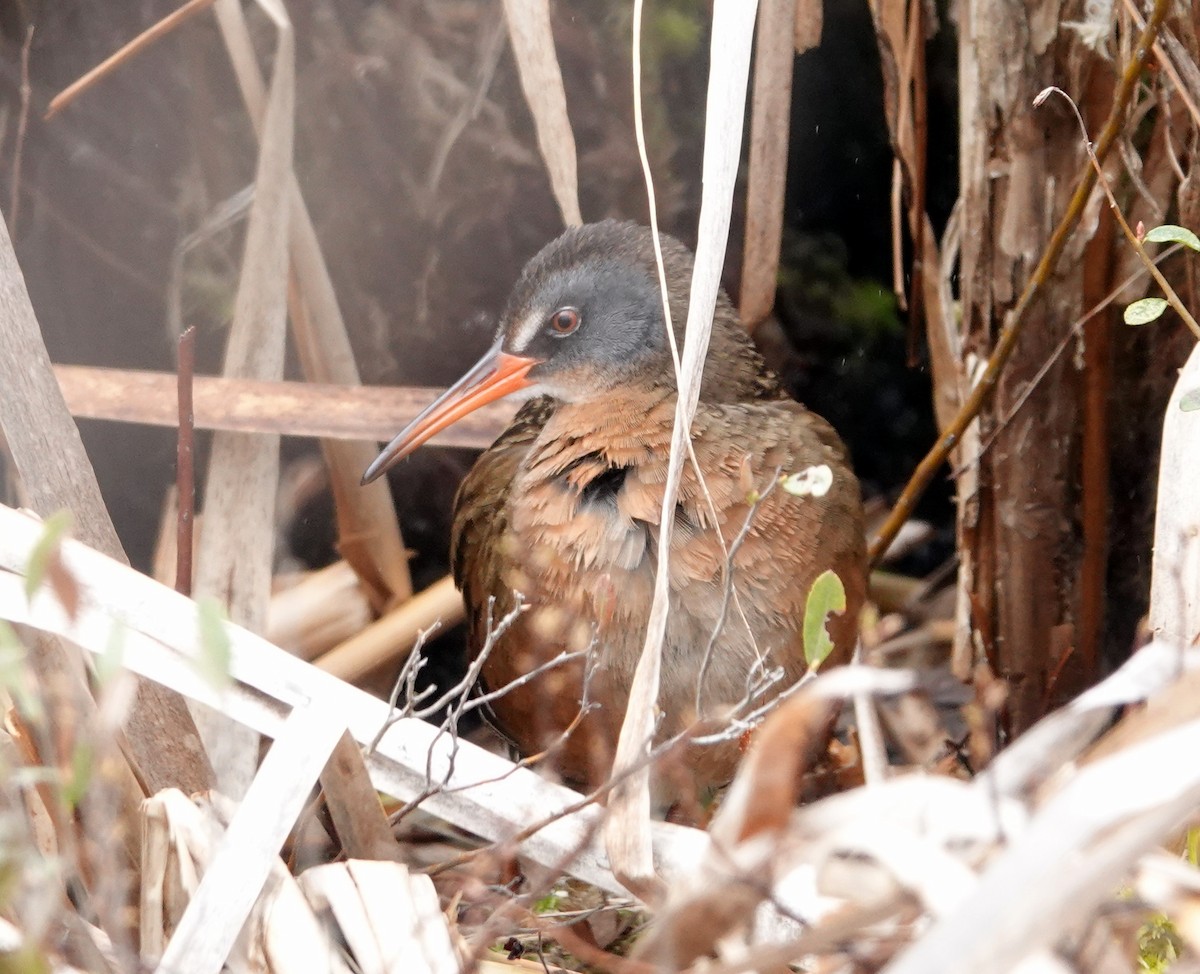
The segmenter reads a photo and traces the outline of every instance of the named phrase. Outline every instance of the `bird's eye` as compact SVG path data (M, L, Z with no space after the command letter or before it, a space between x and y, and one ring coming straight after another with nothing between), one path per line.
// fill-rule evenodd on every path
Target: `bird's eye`
M570 307L564 307L554 312L549 319L549 330L558 337L565 337L575 332L579 327L581 320L579 311Z

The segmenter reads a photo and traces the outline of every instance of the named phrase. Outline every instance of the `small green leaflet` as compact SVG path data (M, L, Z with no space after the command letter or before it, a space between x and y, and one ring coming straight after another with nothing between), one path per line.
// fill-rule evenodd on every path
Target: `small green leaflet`
M1179 406L1181 410L1187 412L1200 410L1200 389L1193 389L1183 395L1180 400Z
M223 689L231 681L231 644L224 626L225 617L223 609L214 598L202 598L197 601L200 648L197 666L202 676L216 689Z
M1132 303L1125 308L1123 317L1126 324L1135 326L1145 324L1157 320L1166 308L1168 303L1164 298L1144 298Z
M826 622L830 614L845 612L846 598L844 587L838 575L833 570L825 570L814 582L810 589L806 603L803 628L803 638L805 657L811 671L818 668L835 648L826 628Z
M1159 243L1178 243L1200 253L1200 238L1193 232L1184 227L1176 225L1162 225L1149 229L1144 238L1144 242Z

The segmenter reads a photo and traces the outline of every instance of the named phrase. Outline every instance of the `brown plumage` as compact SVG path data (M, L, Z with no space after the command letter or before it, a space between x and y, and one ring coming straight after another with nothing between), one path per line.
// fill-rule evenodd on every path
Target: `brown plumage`
M490 599L495 619L509 611L518 591L529 606L496 643L482 670L488 688L502 687L563 651L592 647L591 710L563 742L560 735L579 717L583 665L559 667L495 700L493 710L502 730L525 755L556 744L555 764L568 780L594 784L607 774L649 614L675 395L650 233L637 225L607 221L570 230L529 261L502 314L497 344L473 370L390 444L366 475L371 478L472 408L519 389L538 393L469 473L455 499L453 570L467 606L470 651L476 655L486 640ZM849 658L865 587L864 542L858 485L837 435L824 420L784 397L721 293L692 434L695 454L711 499L712 509L692 466L685 463L671 550L671 608L663 654L660 737L672 736L695 723L701 663L722 611L727 551L750 515L753 491L765 492L774 475L827 464L834 478L825 496L799 497L774 489L760 502L732 562L735 591L705 670L699 715L712 721L745 698L748 682L761 663L785 673L772 693L794 683L806 670L801 631L808 590L821 571L835 569L847 590L848 611L829 622L837 649L831 664ZM728 782L738 761L738 741L689 748L684 761L696 790ZM663 238L671 315L678 337L685 321L693 257L680 243ZM678 785L661 789L663 798L679 797Z

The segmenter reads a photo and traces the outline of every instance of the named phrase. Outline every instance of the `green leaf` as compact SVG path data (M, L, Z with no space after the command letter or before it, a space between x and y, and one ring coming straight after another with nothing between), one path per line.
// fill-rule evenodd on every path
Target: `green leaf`
M1180 400L1179 406L1181 410L1187 412L1200 410L1200 388L1189 391L1182 396Z
M807 598L804 617L803 634L805 657L811 670L816 670L835 648L826 628L827 619L831 614L844 612L846 608L846 597L844 587L838 575L833 570L826 570L814 581Z
M48 516L44 522L42 534L30 554L25 573L25 591L27 599L31 600L36 592L44 582L47 570L62 538L70 527L72 522L71 513L65 509Z
M1132 303L1125 308L1123 317L1126 324L1135 326L1145 324L1157 320L1166 308L1168 303L1164 298L1145 298Z
M564 902L569 898L569 891L559 888L550 890L547 894L536 901L532 909L535 914L540 915L557 913L563 909Z
M200 644L200 655L198 661L198 668L202 676L216 689L223 689L231 680L231 643L224 627L225 615L220 604L213 598L203 598L197 601Z
M1195 251L1200 253L1200 237L1190 230L1179 225L1162 225L1149 229L1144 238L1144 242L1159 243L1179 243Z

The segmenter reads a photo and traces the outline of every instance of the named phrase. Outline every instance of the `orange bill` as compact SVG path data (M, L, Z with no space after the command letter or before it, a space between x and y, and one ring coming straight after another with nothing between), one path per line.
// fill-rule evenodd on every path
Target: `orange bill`
M392 466L437 434L480 407L535 384L527 378L528 372L539 363L538 359L518 356L503 352L498 342L467 373L423 411L385 447L364 473L361 483L365 485L376 479Z

